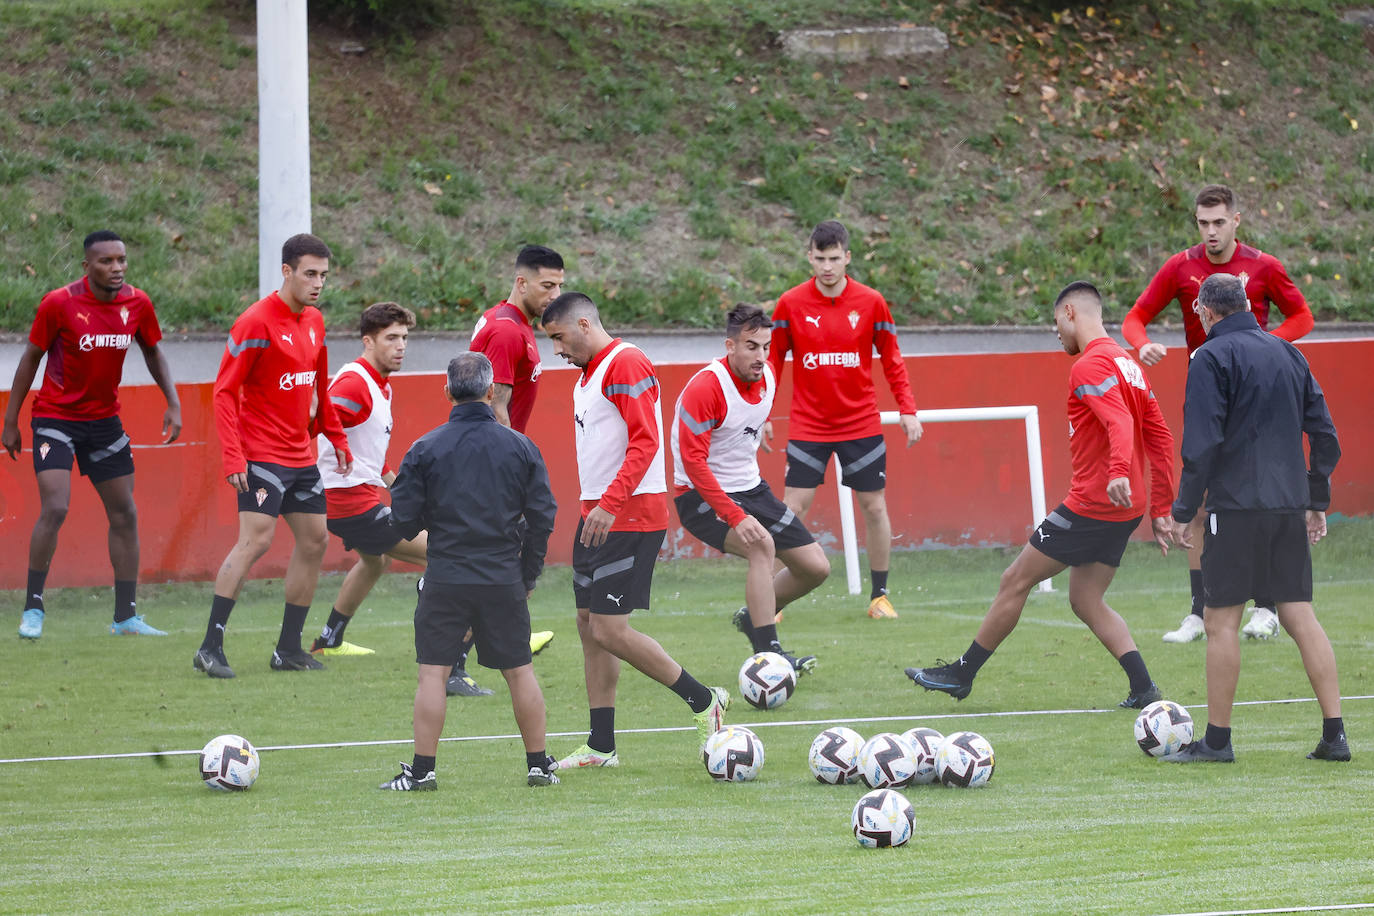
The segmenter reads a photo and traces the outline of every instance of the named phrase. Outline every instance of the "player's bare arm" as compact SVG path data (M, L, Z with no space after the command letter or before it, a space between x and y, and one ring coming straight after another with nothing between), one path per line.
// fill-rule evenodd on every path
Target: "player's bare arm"
M4 418L3 431L0 435L0 442L13 460L17 461L22 447L22 435L18 422L20 409L31 388L44 352L31 342L27 342L25 350L16 367L9 400Z
M506 427L510 427L509 407L513 394L514 386L497 382L492 384L494 389L491 407L497 421Z
M920 440L923 434L923 427L919 420L915 414L903 414L899 416L899 425L906 438L906 445L908 448Z
M1141 363L1148 367L1156 364L1165 356L1167 349L1164 345L1154 342L1150 342L1138 349L1138 356Z
M167 403L162 425L163 444L167 444L175 441L179 436L183 427L180 401L164 351L156 344L149 346L138 340L150 375L163 393Z

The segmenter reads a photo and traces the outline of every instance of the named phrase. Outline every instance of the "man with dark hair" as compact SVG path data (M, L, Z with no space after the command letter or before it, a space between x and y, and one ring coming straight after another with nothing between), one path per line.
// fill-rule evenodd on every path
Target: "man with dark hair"
M892 535L885 497L886 449L870 367L874 349L878 349L884 374L898 406L899 422L908 447L920 439L922 430L891 312L881 294L846 275L851 256L847 229L837 221L824 221L814 228L806 252L814 277L782 294L774 311L770 363L775 377L780 379L786 354L793 350L793 382L784 502L804 520L833 453L839 458L842 482L853 489L864 519L871 580L869 618L894 618L898 615L886 593ZM763 434L771 438L771 424Z
M134 612L139 552L131 445L119 415L118 388L127 351L134 341L140 347L148 370L167 400L162 426L164 444L176 440L182 428L180 401L160 344L161 333L152 302L144 292L123 282L128 263L125 244L113 231L103 230L88 234L83 245L84 277L43 297L15 372L3 425L3 446L14 461L23 447L18 415L43 359L47 355L44 379L32 406L33 460L41 508L30 538L25 602L18 635L31 640L41 638L45 614L43 594L58 535L69 510L73 459L101 498L109 525L109 554L114 574L115 607L110 632L116 635L165 635Z
M474 329L470 350L484 353L492 363L496 388L492 408L497 421L520 432L525 432L536 396L542 365L532 325L539 320L548 305L561 293L564 276L564 264L560 253L544 246L526 245L517 254L514 283L508 298L485 312ZM490 695L492 691L481 687L466 673L465 662L472 643L470 636L461 649L448 683L449 695L475 696ZM553 631L544 630L531 633L531 649L536 655L553 639Z
M428 556L415 613L415 647L419 669L413 716L415 741L413 761L380 789L405 791L435 789L435 758L446 715L445 684L465 632L473 629L482 666L501 671L509 687L515 717L525 748L528 786L557 784L556 763L545 751L545 703L531 664L528 596L542 570L548 539L554 527L556 507L540 452L528 438L497 423L490 406L495 392L491 364L483 354L466 352L449 362L446 393L452 408L447 422L416 441L406 454L392 488L394 522L401 536L413 538L428 530Z
M1167 348L1150 340L1145 327L1176 298L1181 308L1188 353L1194 353L1207 336L1194 310L1198 287L1209 276L1220 274L1240 277L1260 329L1267 329L1271 302L1284 314L1284 321L1270 332L1284 340L1295 341L1313 329L1314 320L1307 303L1277 258L1237 241L1236 235L1241 216L1233 191L1225 185L1207 185L1195 197L1195 221L1202 240L1199 244L1176 254L1165 262L1122 322L1122 332L1145 366L1153 366L1163 358ZM1203 637L1203 594L1199 547L1188 551L1192 605L1179 628L1163 635L1166 642L1188 642ZM1249 638L1268 638L1279 633L1271 596L1259 595L1251 618L1242 631ZM1201 523L1193 529L1190 541L1201 544Z
M721 726L731 698L724 688L702 686L654 640L631 627L629 616L634 609L649 609L653 570L668 527L659 380L643 351L606 333L595 305L584 293L567 292L556 299L544 313L543 328L558 355L583 371L573 389L573 414L581 502L580 519L573 548L573 584L590 711L589 741L559 761L560 768L618 765L614 727L615 703L621 659L678 694L694 713L700 746Z
M1207 277L1198 288L1197 316L1208 335L1190 361L1185 398L1181 479L1171 513L1176 535L1188 544L1192 520L1206 494L1202 572L1205 606L1208 719L1205 734L1170 757L1174 762L1233 762L1230 722L1240 669L1238 629L1245 601L1261 593L1275 598L1279 622L1296 643L1323 716L1322 737L1308 759L1347 761L1352 759L1344 731L1336 663L1331 644L1314 612L1310 546L1326 534L1326 512L1330 502L1330 478L1340 457L1339 441L1321 390L1302 354L1288 341L1263 331L1249 305L1245 283L1233 276ZM1304 433L1310 447L1310 466L1302 451Z
M251 306L233 323L213 389L216 428L221 442L224 476L238 498L239 536L217 574L206 634L192 665L214 679L235 677L223 651L224 631L248 570L271 545L278 514L287 522L295 542L284 579L285 607L277 646L270 659L271 671L316 670L324 666L301 647L301 638L327 543L326 502L312 444L312 402L318 403L313 424L336 448L336 472L347 478L353 465L346 435L327 391L328 365L323 318L316 305L329 271L329 248L316 236L298 233L282 246L282 288Z
M772 323L761 309L741 303L727 314L726 356L710 363L691 378L677 401L672 431L676 511L684 528L712 548L747 559L745 606L735 613L734 623L749 639L754 652L773 651L788 659L799 677L816 667L815 655L797 657L781 648L775 612L819 586L830 573L829 561L799 517L776 497L760 475L756 455L761 442L761 430L771 411L776 387L775 376L767 361ZM774 575L774 559L782 561L783 568Z
M935 668L907 668L905 672L918 686L947 693L959 700L969 695L976 673L1016 625L1032 588L1070 566L1069 594L1071 608L1116 659L1128 676L1129 693L1119 706L1138 710L1161 698L1123 618L1104 601L1131 535L1141 522L1140 502L1149 506L1156 545L1166 555L1173 530L1167 515L1172 497L1173 440L1143 371L1104 330L1101 295L1093 285L1079 280L1066 287L1055 300L1054 315L1058 336L1066 353L1079 356L1070 370L1068 407L1072 476L1069 495L1033 531L1026 546L1002 576L998 592L967 652L951 663L938 662ZM1151 485L1146 489L1145 461L1148 456Z
M342 540L346 549L358 552L358 559L346 575L321 635L315 639L309 652L322 656L371 655L373 650L343 640L343 635L354 614L384 572L391 557L423 566L425 562L426 535L422 532L412 540L403 539L393 524L390 508L382 502L381 490L390 486L396 475L385 460L393 426L393 402L389 376L402 367L409 330L415 326L414 313L392 301L369 305L360 316L362 356L341 368L329 386L328 396L346 434L354 465L347 475L338 472L338 453L325 435L317 436L317 467L325 490L327 529Z

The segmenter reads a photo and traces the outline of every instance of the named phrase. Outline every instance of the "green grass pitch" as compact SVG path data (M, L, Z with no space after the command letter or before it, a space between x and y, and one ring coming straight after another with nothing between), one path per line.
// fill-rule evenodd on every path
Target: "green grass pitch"
M276 674L267 665L280 617L280 581L250 583L232 619L226 649L238 679L214 682L190 669L209 606L209 585L143 586L139 608L167 639L109 637L109 590L50 590L45 635L36 644L17 639L19 593L0 594L0 759L163 752L158 756L0 763L0 912L360 912L835 913L928 910L965 913L1157 913L1374 903L1369 597L1374 521L1338 519L1315 553L1318 611L1337 650L1353 763L1307 762L1321 720L1291 639L1245 644L1235 723L1236 764L1180 767L1147 759L1132 742L1133 713L1114 708L1126 692L1125 674L1068 611L1062 576L1051 595L1033 594L1018 628L987 665L965 702L913 688L901 668L957 656L968 644L1011 551L973 550L897 554L892 579L900 620L873 622L844 590L841 557L827 585L786 612L784 645L820 655L820 666L784 707L764 714L736 701L728 720L753 725L767 748L767 764L756 783L713 784L698 761L690 712L668 691L626 667L618 697L620 769L565 774L560 787L528 789L507 695L500 675L471 666L495 697L450 699L436 793L401 795L376 790L411 753L413 575L388 575L354 621L347 638L378 650L374 657L330 661L325 672ZM997 773L984 789L909 788L918 830L906 848L864 851L850 835L849 816L863 786L825 787L811 778L805 757L812 738L830 723L849 724L865 736L926 723L944 732L975 729L994 744ZM634 619L702 681L731 688L748 646L728 620L741 601L743 566L729 559L661 564L652 609ZM1159 641L1186 609L1184 559L1133 544L1108 599L1128 619L1156 682L1204 722L1203 642L1173 647ZM531 602L534 625L557 633L535 665L549 706L550 752L562 755L583 740L587 712L567 569L549 570ZM200 784L192 751L222 732L239 732L264 749L259 783L248 793L214 793ZM340 579L323 578L306 635L317 632Z

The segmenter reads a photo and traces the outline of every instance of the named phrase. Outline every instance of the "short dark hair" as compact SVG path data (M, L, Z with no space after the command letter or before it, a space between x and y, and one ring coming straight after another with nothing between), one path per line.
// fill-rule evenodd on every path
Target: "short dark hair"
M360 317L360 336L370 336L395 324L402 324L409 328L414 328L416 321L414 313L395 302L380 302L371 305L364 309Z
M727 337L738 339L741 334L747 332L753 332L763 328L772 329L773 323L760 307L743 303L737 303L726 316L726 327Z
M1223 205L1229 211L1233 212L1237 209L1235 193L1228 186L1217 184L1204 186L1195 196L1195 208Z
M83 251L88 251L96 244L104 242L123 242L122 238L114 232L110 230L97 230L87 235L83 242Z
M1058 309L1061 304L1070 297L1082 294L1092 297L1101 306L1102 298L1098 289L1089 281L1078 280L1070 283L1061 290L1054 301L1054 308Z
M1200 286L1198 296L1198 304L1212 311L1218 318L1225 317L1245 309L1248 303L1248 299L1243 281L1238 277L1230 274L1218 273L1207 277Z
M562 256L551 248L537 245L527 245L522 248L518 254L515 262L517 271L523 269L530 269L537 271L542 269L557 270L564 270L564 262Z
M332 254L327 244L317 237L308 233L301 233L292 236L285 241L282 248L282 264L290 266L294 270L298 265L301 257L308 255L322 258L327 260L331 258Z
M571 291L559 295L544 311L541 321L544 326L582 317L588 317L600 322L599 311L589 296L581 292Z
M491 362L483 353L476 351L466 351L451 359L447 368L447 388L454 401L460 403L481 400L493 382L493 370Z
M849 233L843 224L835 220L827 220L816 225L811 234L809 241L809 248L813 250L823 250L838 246L843 250L849 250Z

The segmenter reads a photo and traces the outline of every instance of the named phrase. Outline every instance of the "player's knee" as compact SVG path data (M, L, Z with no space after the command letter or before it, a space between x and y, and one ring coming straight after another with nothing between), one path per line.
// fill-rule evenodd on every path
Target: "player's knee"
M137 531L137 508L131 501L128 505L107 508L107 517L109 525L112 532L127 534Z
M811 557L804 569L804 574L808 582L814 587L820 585L829 577L831 570L830 562L823 552L818 552L815 556Z
M766 534L765 537L746 546L747 557L752 561L764 561L771 564L775 556L776 548L772 536Z
M62 526L68 516L69 506L65 501L61 503L43 504L40 510L38 524L45 527L54 528Z

